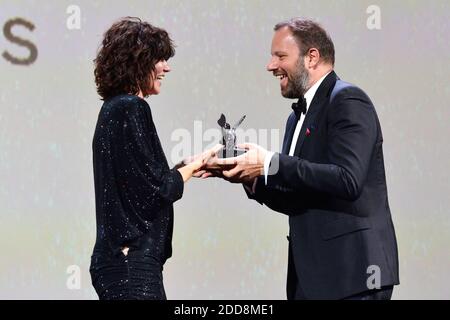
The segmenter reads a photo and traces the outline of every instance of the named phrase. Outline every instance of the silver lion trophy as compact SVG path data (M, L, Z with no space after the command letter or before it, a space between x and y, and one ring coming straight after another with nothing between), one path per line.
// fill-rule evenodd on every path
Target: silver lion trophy
M222 139L222 143L224 147L221 152L218 153L219 158L226 158L235 157L244 154L247 150L236 148L236 130L242 123L246 116L241 117L239 121L232 127L227 122L223 113L220 118L217 122L221 128L223 137Z

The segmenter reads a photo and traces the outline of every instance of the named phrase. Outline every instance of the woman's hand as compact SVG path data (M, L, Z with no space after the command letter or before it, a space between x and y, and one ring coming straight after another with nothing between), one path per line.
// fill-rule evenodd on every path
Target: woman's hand
M223 148L223 145L219 144L210 149L198 155L193 156L183 161L185 165L177 169L183 177L184 182L188 181L192 176L197 177L202 177L206 172L203 168L211 159L217 157L217 153Z

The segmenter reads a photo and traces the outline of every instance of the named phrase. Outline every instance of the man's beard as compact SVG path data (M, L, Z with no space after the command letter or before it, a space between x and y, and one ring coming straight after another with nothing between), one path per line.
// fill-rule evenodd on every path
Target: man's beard
M282 94L283 97L290 99L298 98L303 97L308 89L309 83L309 76L308 72L305 67L303 60L300 57L297 63L296 73L292 74L292 79L288 77L288 81L286 89Z

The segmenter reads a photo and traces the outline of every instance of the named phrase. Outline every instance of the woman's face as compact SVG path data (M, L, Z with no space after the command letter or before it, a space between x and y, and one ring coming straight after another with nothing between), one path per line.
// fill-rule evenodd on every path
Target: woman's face
M170 72L171 70L166 60L160 60L155 66L155 72L156 73L152 74L153 78L153 86L149 92L149 95L156 95L160 93L161 89L161 83L164 78L166 73Z

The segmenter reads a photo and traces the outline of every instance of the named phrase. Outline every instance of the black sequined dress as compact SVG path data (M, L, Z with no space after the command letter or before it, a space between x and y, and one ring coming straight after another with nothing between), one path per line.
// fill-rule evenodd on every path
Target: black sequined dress
M160 143L152 117L150 108L146 101L134 95L121 95L105 100L99 115L93 141L93 155L96 207L97 236L91 260L90 271L93 285L100 299L166 299L162 279L162 269L165 261L172 255L173 203L182 197L184 184L181 174L175 169L170 169ZM122 251L123 247L131 248L126 256Z

